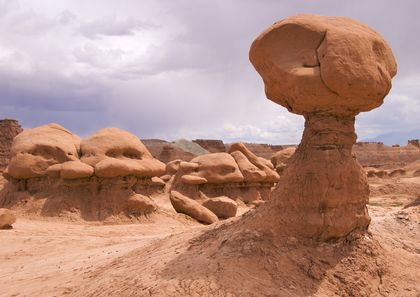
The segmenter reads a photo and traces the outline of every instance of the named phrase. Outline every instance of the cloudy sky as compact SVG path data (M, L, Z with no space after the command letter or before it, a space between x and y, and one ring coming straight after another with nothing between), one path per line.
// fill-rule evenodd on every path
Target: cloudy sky
M349 16L366 23L381 33L393 48L398 64L398 74L393 83L393 89L379 109L358 116L356 125L359 139L374 139L378 136L391 142L420 137L420 26L420 1L386 1L382 0L344 1L218 0L118 0L0 0L0 118L16 118L27 128L51 122L57 122L81 136L86 136L103 127L116 126L133 132L141 138L161 138L167 140L205 138L223 139L228 142L237 140L278 144L299 142L303 126L302 117L288 113L285 109L264 98L262 81L248 60L248 51L251 43L260 32L277 20L299 13L315 13L325 15Z

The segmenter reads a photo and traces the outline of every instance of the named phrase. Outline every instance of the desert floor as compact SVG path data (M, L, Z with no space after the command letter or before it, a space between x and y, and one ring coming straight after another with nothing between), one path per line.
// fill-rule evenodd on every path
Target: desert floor
M154 249L159 251L159 241L167 239L162 248L173 238L178 242L184 237L188 239L210 227L204 226L185 218L177 219L176 216L156 216L149 222L140 224L102 225L95 223L67 222L51 218L37 218L19 217L13 229L0 231L0 296L94 296L101 291L101 284L108 284L104 295L127 296L153 296L151 290L148 294L127 290L115 283L115 289L110 289L113 281L125 273L131 273L136 270L118 268L115 264L131 258L134 251L136 259L142 257L151 259L145 267L136 267L140 274L146 274L156 265L163 266L176 255L166 255L160 251L153 257ZM372 220L369 231L386 253L387 269L391 271L392 281L377 292L376 296L420 296L420 284L415 281L420 279L420 177L414 178L370 179L371 195L369 209ZM364 296L361 292L346 293L328 292L328 287L321 284L317 290L304 293L300 290L296 295L303 294L309 296ZM168 253L179 253L175 250L168 249ZM159 280L157 275L151 285ZM143 283L142 288L148 287L148 283ZM261 296L255 292L252 296ZM292 292L295 286L290 285ZM194 265L193 258L190 265Z

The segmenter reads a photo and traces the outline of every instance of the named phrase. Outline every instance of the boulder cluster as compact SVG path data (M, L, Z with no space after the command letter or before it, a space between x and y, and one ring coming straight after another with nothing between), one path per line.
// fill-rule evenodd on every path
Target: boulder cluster
M279 179L279 175L269 160L256 156L243 143L233 143L226 152L211 153L198 156L189 161L176 160L169 162L166 166L166 172L162 179L168 182L171 202L176 211L186 214L204 223L212 223L219 219L224 219L236 216L238 203L245 203L252 207L258 206L269 199L272 188Z
M21 195L15 195L20 192L26 192L37 198L48 199L41 210L45 214L56 214L73 209L77 209L85 219L103 219L123 212L129 215L137 215L151 212L156 209L154 202L147 196L154 192L162 190L165 184L158 176L162 175L165 170L165 164L154 158L138 138L129 132L114 128L108 128L100 130L86 139L82 139L61 126L57 124L49 124L24 131L15 137L11 146L10 163L2 174L9 182L7 191L0 197L0 204L7 207L17 203L22 203Z

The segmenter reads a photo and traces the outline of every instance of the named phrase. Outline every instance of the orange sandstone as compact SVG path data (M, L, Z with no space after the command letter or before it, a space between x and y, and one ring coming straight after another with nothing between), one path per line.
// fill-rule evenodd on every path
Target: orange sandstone
M366 230L370 221L366 206L368 200L369 190L366 177L359 164L352 155L352 146L356 140L354 128L355 117L359 112L371 110L381 105L391 86L391 79L396 73L397 67L391 49L379 34L367 26L349 18L312 15L297 15L276 23L263 32L253 43L250 50L250 60L263 79L267 98L285 107L290 111L305 116L305 127L302 140L272 194L272 199L262 207L258 214L260 218L252 223L287 234L324 240L342 237L355 230Z

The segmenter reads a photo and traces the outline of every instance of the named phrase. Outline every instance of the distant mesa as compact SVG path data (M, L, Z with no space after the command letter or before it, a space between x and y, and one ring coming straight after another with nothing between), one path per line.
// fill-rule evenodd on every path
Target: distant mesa
M381 168L384 167L396 167L394 166L402 167L407 165L420 159L420 148L418 140L409 140L406 146L388 146L380 142L357 142L353 147L353 151L361 165L365 167Z
M226 147L222 140L212 139L195 139L197 140L193 140L193 142L199 145L210 153L226 152Z

